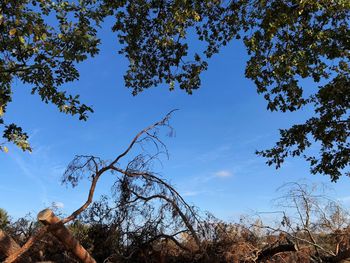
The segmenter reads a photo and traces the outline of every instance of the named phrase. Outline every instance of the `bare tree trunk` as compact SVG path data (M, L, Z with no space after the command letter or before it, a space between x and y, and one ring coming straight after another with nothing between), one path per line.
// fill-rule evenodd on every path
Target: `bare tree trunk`
M76 240L67 228L61 223L59 223L60 219L56 216L54 215L53 211L49 209L46 209L42 211L37 216L39 221L46 225L50 225L58 223L58 226L54 228L51 232L54 236L60 240L65 246L68 249L78 258L84 263L96 263L96 262L80 243Z
M2 230L0 228L0 255L5 255L6 257L10 255L20 248L21 247L17 244L15 240L14 240L7 234Z

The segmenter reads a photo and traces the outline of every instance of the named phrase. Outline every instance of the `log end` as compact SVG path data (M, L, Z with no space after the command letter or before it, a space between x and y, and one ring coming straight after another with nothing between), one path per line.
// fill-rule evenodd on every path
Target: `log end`
M45 209L41 211L40 211L37 216L37 219L41 222L46 225L55 223L57 217L56 217L51 209Z

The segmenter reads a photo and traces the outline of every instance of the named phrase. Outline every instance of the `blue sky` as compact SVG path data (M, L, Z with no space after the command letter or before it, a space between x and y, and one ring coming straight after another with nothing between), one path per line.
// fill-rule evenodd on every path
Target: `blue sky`
M78 207L86 198L88 187L87 181L74 189L60 185L60 178L67 164L77 154L91 154L111 159L123 150L135 134L141 129L160 119L169 111L176 108L181 109L173 115L171 122L176 132L176 136L172 138L165 138L170 154L170 160L163 159L163 168L156 168L158 172L173 183L178 191L191 203L203 210L208 210L218 217L227 220L237 219L239 215L260 211L274 210L270 201L277 196L276 188L287 182L306 179L310 182L322 182L328 184L333 188L329 195L342 201L346 207L350 204L349 179L344 177L335 184L330 182L328 177L310 175L307 164L302 159L289 159L279 171L267 166L264 159L255 155L255 150L271 147L278 137L278 128L287 128L292 124L303 120L311 113L307 111L289 114L267 112L265 100L256 93L253 83L244 77L244 68L247 57L245 49L240 42L233 42L209 61L209 70L202 75L202 87L190 96L180 89L170 93L166 87L158 87L147 90L135 97L124 87L123 76L127 65L125 59L117 53L116 37L107 28L102 31L103 44L100 55L80 65L81 75L80 81L67 86L72 94L80 94L83 102L94 107L95 112L86 123L58 112L54 106L41 103L38 97L30 95L30 89L19 83L15 83L13 102L9 105L6 120L15 122L23 127L30 135L30 141L34 149L32 154L24 153L10 144L8 154L0 154L1 175L0 194L0 207L5 208L12 217L23 216L29 212L34 214L55 202L62 205L63 212L68 214ZM109 193L112 181L107 177L102 179L97 189L98 194Z

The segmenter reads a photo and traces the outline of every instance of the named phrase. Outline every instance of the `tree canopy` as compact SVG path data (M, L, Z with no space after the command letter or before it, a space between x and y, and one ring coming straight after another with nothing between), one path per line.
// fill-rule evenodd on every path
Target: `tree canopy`
M42 0L4 0L0 8L1 47L0 68L0 111L1 117L0 122L4 127L4 137L26 150L30 150L26 134L17 125L4 123L3 116L11 99L14 79L18 79L29 86L33 94L38 94L44 102L56 104L60 111L77 116L84 121L92 110L89 106L80 103L78 96L71 95L62 89L62 85L80 78L75 64L97 54L100 41L96 34L99 27L107 16L115 17L112 31L116 33L122 47L120 51L129 61L128 69L124 76L126 86L132 89L134 95L148 88L164 84L171 90L178 87L190 94L201 85L200 74L209 67L207 60L231 40L242 38L250 56L246 66L246 77L252 79L258 91L267 101L267 110L284 112L299 110L310 105L314 112L313 116L304 122L280 131L280 139L272 149L257 152L268 159L267 164L279 167L288 156L303 156L310 162L311 172L329 175L334 182L343 174L348 175L350 146L349 137L350 123L349 114L350 94L349 77L350 39L349 28L350 2L345 0L332 1L326 0L275 0L271 1L239 0L230 1L208 0L151 0L120 1L102 0L60 1ZM203 49L192 52L191 46L194 35L205 44ZM319 155L309 155L306 150L312 146L319 147ZM304 80L311 81L315 86L306 85Z
M248 22L253 28L252 33L244 39L251 57L247 64L246 71L246 76L254 81L257 87L258 93L263 94L268 103L267 108L272 111L295 111L307 106L312 106L314 115L303 123L293 125L290 129L280 129L280 139L272 149L257 153L268 158L268 164L273 164L279 167L286 157L303 155L310 164L311 172L329 175L334 182L344 173L349 176L350 150L349 136L350 132L350 69L349 65L350 55L350 32L349 28L350 14L350 1L303 1L261 1L256 4L252 5L252 11L248 18ZM320 147L319 156L304 154L305 150L312 146ZM312 80L315 86L303 85L303 79Z
M78 95L73 96L58 88L65 83L79 79L79 73L76 68L76 63L86 59L89 55L94 56L98 51L98 46L99 41L96 37L96 28L91 25L83 5L79 6L62 1L56 2L52 1L4 0L0 6L0 37L1 41L0 48L0 124L5 125L3 136L6 140L11 141L24 150L31 150L26 133L15 124L6 124L3 118L7 105L11 102L13 91L13 81L17 79L29 86L32 94L38 94L45 103L53 103L62 111L73 115L78 114L80 119L85 120L87 117L86 113L93 110L84 104L80 104ZM50 16L55 16L55 19L50 19ZM1 148L6 151L6 147Z

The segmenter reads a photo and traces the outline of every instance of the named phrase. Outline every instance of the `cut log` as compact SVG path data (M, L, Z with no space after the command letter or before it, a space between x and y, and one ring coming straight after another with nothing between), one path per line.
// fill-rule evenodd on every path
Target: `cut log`
M65 247L69 250L79 259L84 263L96 263L96 262L84 247L76 240L68 229L61 223L59 218L54 214L52 210L46 209L39 213L37 217L39 221L46 225L51 225L56 224L57 226L51 232L59 241L63 243Z
M15 252L16 250L20 249L20 247L16 242L16 241L12 239L9 235L2 230L0 228L0 255L8 256Z
M20 249L20 247L15 240L4 231L0 229L0 259L4 257L6 258L12 254L19 249ZM27 263L32 262L31 258L29 257L18 257L15 262L20 263Z

